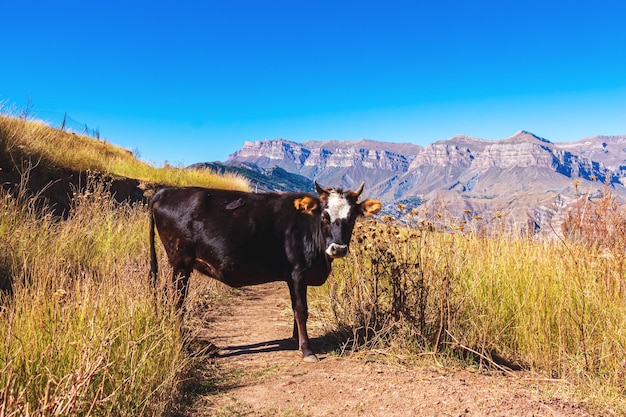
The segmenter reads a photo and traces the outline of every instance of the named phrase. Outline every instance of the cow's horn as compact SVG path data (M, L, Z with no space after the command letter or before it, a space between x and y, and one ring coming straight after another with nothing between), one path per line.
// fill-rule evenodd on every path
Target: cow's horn
M318 194L321 195L325 193L329 193L327 191L320 187L318 183L314 180L314 182L315 188Z
M356 197L358 198L362 192L364 187L364 181L359 188L355 193Z

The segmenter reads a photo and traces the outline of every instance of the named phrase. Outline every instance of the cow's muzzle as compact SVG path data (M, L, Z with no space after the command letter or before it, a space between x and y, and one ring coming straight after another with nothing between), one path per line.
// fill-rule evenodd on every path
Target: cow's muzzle
M339 258L344 257L347 255L348 251L348 246L346 245L342 245L334 243L332 243L327 247L326 251L327 255L331 257L332 258Z

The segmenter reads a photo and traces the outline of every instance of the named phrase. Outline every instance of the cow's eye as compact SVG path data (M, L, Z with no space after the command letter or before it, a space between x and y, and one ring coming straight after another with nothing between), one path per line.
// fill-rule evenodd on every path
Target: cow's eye
M323 212L322 213L322 221L326 223L328 223L330 222L330 218L329 214L325 211Z

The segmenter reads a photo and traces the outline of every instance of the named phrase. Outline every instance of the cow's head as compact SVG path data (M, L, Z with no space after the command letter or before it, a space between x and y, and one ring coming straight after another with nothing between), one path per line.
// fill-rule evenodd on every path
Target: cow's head
M322 230L326 243L325 253L332 258L340 258L346 256L348 252L348 247L356 219L360 216L370 217L377 213L381 208L380 201L368 199L362 202L358 202L359 197L363 190L364 184L361 185L357 191L348 191L344 192L340 189L324 189L315 182L316 191L319 195L321 214Z

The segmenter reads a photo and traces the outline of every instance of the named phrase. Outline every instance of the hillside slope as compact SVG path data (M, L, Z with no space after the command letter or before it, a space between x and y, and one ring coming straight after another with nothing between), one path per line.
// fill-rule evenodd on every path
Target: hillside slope
M248 190L250 185L244 178L235 174L220 175L208 170L194 170L170 167L157 168L136 159L130 151L101 140L56 129L36 120L26 120L8 115L0 114L0 185L14 194L26 188L31 194L39 196L39 201L48 205L56 215L67 215L73 194L89 186L94 180L107 183L111 192L118 201L144 201L144 191L163 185L195 185Z

